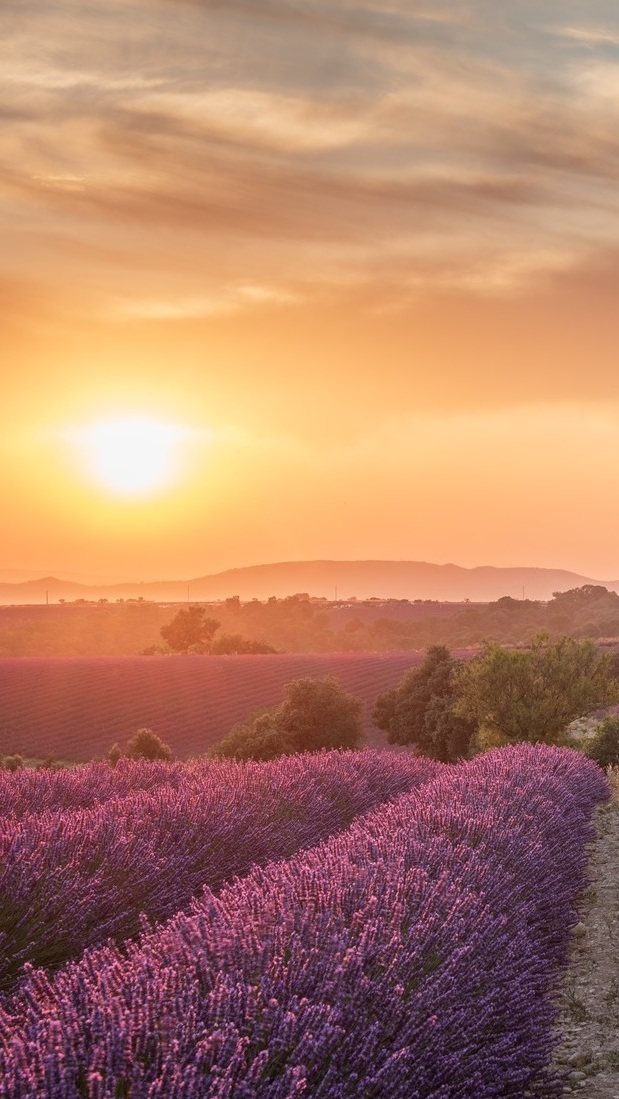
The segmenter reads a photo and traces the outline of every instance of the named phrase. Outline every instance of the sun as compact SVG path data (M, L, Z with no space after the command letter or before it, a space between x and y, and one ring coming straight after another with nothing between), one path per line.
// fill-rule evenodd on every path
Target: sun
M135 496L151 494L164 488L175 479L180 463L180 454L184 431L179 426L137 417L129 417L103 421L82 429L79 433L80 448L87 462L90 473L107 489L118 495Z

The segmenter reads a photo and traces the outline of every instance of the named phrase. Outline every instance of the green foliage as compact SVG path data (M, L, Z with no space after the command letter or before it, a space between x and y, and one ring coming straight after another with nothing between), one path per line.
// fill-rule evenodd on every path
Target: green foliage
M509 742L504 736L494 730L485 727L481 727L474 733L469 746L469 753L471 757L494 749L506 746Z
M430 647L421 666L408 672L396 688L377 697L372 717L377 727L386 731L389 743L403 745L414 744L421 754L444 762L453 761L466 755L471 737L476 727L474 721L454 714L456 663L445 646L437 645Z
M205 653L211 650L214 635L221 623L215 619L207 617L205 609L196 605L179 610L171 622L161 628L160 632L169 647L173 652L184 653Z
M479 644L486 640L507 644L528 644L542 630L556 639L566 634L578 638L619 638L619 596L599 585L588 585L557 594L546 603L504 596L489 604L441 604L427 600L364 600L351 606L307 599L302 595L280 599L242 601L234 596L215 606L200 604L196 609L221 620L221 629L232 637L271 646L278 651L309 652L417 650L441 643L456 648ZM181 628L178 648L164 644L160 631L171 627L169 606L138 599L107 603L69 603L42 607L0 608L0 656L152 655L173 652L228 652L230 642L193 632L189 640Z
M277 726L293 739L299 751L312 751L337 748L350 749L357 747L362 738L362 716L363 704L359 699L343 690L335 677L330 676L322 678L302 677L287 685L284 701L277 710Z
M607 599L619 605L619 596L602 585L587 584L577 588L570 589L564 592L553 592L553 600L559 604L566 604L570 605L588 603L595 603L602 599Z
M141 759L150 761L159 760L170 761L172 757L171 749L149 728L141 728L128 742L126 748L127 758L135 760Z
M275 648L263 641L247 639L240 634L223 634L214 640L209 651L212 655L233 654L272 654L278 652Z
M350 749L358 747L362 737L362 702L342 689L335 677L315 678L303 676L287 685L283 702L278 706L254 718L249 724L237 726L213 750L212 755L220 758L253 759L271 759L281 755L299 752L310 752L335 748Z
M594 735L585 742L584 751L589 758L595 760L601 767L614 766L619 766L619 716L609 716L601 721Z
M453 710L460 716L501 737L507 742L527 741L556 743L571 720L611 704L619 698L617 682L612 677L609 656L601 654L593 642L563 637L553 643L546 634L539 634L528 650L509 650L488 642L480 656L462 665L458 677L457 688L458 698Z
M122 756L122 752L120 746L116 742L110 750L108 754L108 760L111 766L114 767L116 766Z
M48 754L47 756L35 763L35 770L58 770L63 769L68 765L55 758L52 754Z
M255 760L264 761L295 753L297 749L293 740L273 724L271 714L267 713L255 719L250 725L236 725L227 736L215 746L211 753L214 758L232 758L238 760Z
M273 646L259 639L249 639L238 633L225 633L214 640L214 636L221 623L217 620L206 616L206 609L196 605L178 611L173 620L159 630L170 651L182 653L219 655L236 654L265 654L277 652ZM226 611L236 614L240 607L240 601L235 598L226 601ZM143 655L154 655L162 651L156 646L150 646L143 650Z
M2 757L0 764L1 768L7 771L12 772L23 769L25 765L25 761L21 755L17 754L12 754Z

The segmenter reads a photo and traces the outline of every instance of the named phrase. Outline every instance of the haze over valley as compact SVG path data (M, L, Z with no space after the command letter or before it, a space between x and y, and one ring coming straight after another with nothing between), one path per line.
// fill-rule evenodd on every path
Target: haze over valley
M391 599L488 602L507 596L518 599L549 600L554 592L591 584L602 584L610 590L619 591L619 581L599 581L564 570L535 568L498 568L487 566L468 569L452 564L438 565L425 562L400 561L298 561L231 569L215 575L153 582L97 583L87 584L51 576L43 576L14 583L0 582L0 603L37 604L49 601L84 599L143 599L178 602L222 600L236 595L245 600L289 597L299 593L330 600L371 599Z

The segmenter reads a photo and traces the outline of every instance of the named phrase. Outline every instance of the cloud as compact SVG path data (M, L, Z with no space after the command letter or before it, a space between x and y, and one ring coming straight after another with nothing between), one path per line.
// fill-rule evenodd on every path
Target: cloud
M274 287L253 285L228 288L210 297L196 298L179 298L166 300L123 300L118 302L112 310L112 314L122 318L161 320L184 320L229 315L251 307L297 304L302 300L298 295Z
M297 151L328 149L351 145L371 136L371 122L351 106L346 112L338 105L316 103L307 99L282 96L248 89L220 88L210 91L153 94L134 103L134 109L166 117L180 125L186 119L206 136L219 134L238 144L265 146L282 150L289 154Z
M270 286L277 304L332 286L376 284L378 296L390 269L404 292L455 286L480 293L508 292L555 271L588 263L595 251L619 243L615 181L619 165L619 145L614 118L619 68L612 60L584 55L580 45L612 45L598 0L592 2L590 28L569 24L539 33L532 3L490 18L446 1L423 9L398 0L382 4L336 0L331 4L266 0L258 6L241 0L86 2L77 14L73 4L38 0L36 33L17 2L7 5L8 32L0 51L3 130L0 140L0 198L10 212L12 229L4 241L0 272L35 264L47 271L55 254L69 280L80 279L109 306L111 284L119 279L128 301L152 302L160 316L205 315L256 304L221 286ZM160 291L169 272L181 282L174 296ZM133 291L137 271L145 283L143 294ZM15 259L15 226L21 226L20 246ZM562 7L550 4L549 18Z
M614 46L619 45L619 33L599 28L572 26L565 26L563 27L552 27L548 29L558 36L575 41L588 47L594 47L608 45Z

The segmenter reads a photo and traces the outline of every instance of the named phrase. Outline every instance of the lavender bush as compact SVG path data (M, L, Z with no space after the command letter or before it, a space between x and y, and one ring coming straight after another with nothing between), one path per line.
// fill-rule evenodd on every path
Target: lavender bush
M137 762L121 759L113 769L107 762L97 762L74 768L59 770L38 770L26 768L12 775L0 770L0 814L3 819L19 819L28 814L75 808L89 808L113 797L120 797L141 789L150 790L164 784L176 787L185 781L189 769L208 770L209 764L201 761L188 764L141 761Z
M371 752L360 754L333 752L260 764L218 763L155 765L151 789L143 789L151 764L125 764L120 781L106 786L115 795L89 807L29 813L20 820L0 818L0 988L6 992L20 976L25 962L54 967L88 947L104 942L110 937L129 937L139 932L141 912L159 921L184 908L204 884L214 889L235 875L245 874L253 864L288 855L347 826L356 815L427 781L437 773L437 765L422 759ZM53 789L57 804L63 791L69 804L92 793L88 780L107 775L95 765L85 779L81 771L66 772ZM52 789L43 772L35 773L46 795Z
M29 814L69 809L90 808L115 797L122 797L140 790L151 790L163 785L178 788L185 785L188 779L208 781L211 772L217 780L232 781L237 772L234 768L205 759L186 762L138 761L121 758L114 768L106 762L93 762L83 766L59 770L35 770L28 767L13 775L0 771L0 816L4 819L20 819Z
M553 1014L552 987L565 958L577 895L586 880L586 843L591 837L590 814L596 801L608 796L607 782L598 767L570 750L526 745L495 752L440 774L419 796L405 795L357 820L347 831L285 861L259 868L215 895L209 892L163 927L145 932L138 944L90 950L55 976L32 970L12 1003L0 1015L0 1099L165 1099L468 1099L500 1099L558 1095L562 1087L547 1072Z

